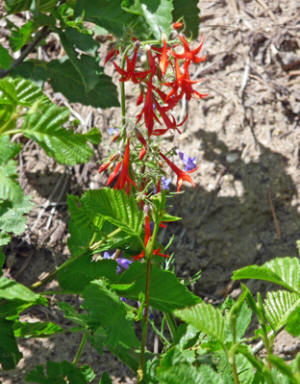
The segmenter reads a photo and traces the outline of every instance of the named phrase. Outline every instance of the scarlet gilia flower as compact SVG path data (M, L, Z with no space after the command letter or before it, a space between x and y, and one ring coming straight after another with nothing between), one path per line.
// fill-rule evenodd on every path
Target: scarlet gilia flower
M132 82L134 83L138 83L142 80L148 75L150 71L149 70L145 71L135 71L137 56L139 45L140 44L136 44L133 55L132 59L130 60L126 54L125 60L126 59L127 70L125 70L121 68L114 62L113 63L118 73L122 76L120 80L120 81L124 82L130 80L134 81Z
M163 75L166 73L168 65L169 65L168 51L170 50L170 47L167 46L166 37L167 36L163 36L162 40L163 42L163 46L161 50L161 53L159 65L161 71Z
M136 128L135 129L136 135L138 139L141 143L143 146L143 147L140 151L139 156L139 160L142 160L146 154L148 145L147 144L147 143L140 131Z
M186 97L187 98L185 99L190 100L193 94L197 96L199 99L203 98L207 96L207 94L202 94L193 89L192 85L197 83L201 81L200 80L194 81L191 80L189 75L188 68L187 66L184 67L184 71L185 72L181 73L179 62L178 59L175 59L175 69L176 77L175 81L171 82L163 83L167 86L169 86L173 88L167 96L167 100L172 97L182 98L185 93ZM180 94L178 94L179 87L181 90Z
M107 54L104 61L104 65L114 57L118 55L119 54L119 50L114 47L110 49Z
M151 236L150 218L149 217L148 213L145 213L145 232L144 243L145 247L146 247ZM162 257L166 257L166 258L170 257L169 255L161 253L160 250L160 248L153 250L153 255L157 255ZM140 254L137 255L132 257L134 260L138 260L144 258L145 256L145 252L143 249Z
M188 174L188 173L192 173L196 171L198 168L199 167L195 167L194 169L188 171L184 171L180 169L171 161L163 154L160 151L160 156L165 160L172 170L176 173L177 177L177 192L180 192L181 187L183 183L183 181L186 181L192 184L193 188L194 187L196 186L192 179Z
M130 141L128 138L127 143L125 149L123 160L119 162L113 172L110 176L107 182L107 185L109 185L114 181L118 174L118 173L120 169L120 173L116 182L114 189L126 189L126 193L129 194L131 189L131 185L135 186L136 188L136 183L132 180L129 174L130 156Z
M98 172L101 173L105 171L103 170L106 170L111 164L111 163L119 157L119 153L116 154L110 157L109 161L108 162L101 165Z
M182 35L178 35L182 43L184 48L184 52L183 54L179 54L173 51L172 50L172 55L177 59L184 59L186 65L189 65L191 61L195 63L199 63L205 61L207 56L199 57L197 55L200 51L204 43L204 39L202 35L200 44L196 49L192 50L191 50L187 41Z

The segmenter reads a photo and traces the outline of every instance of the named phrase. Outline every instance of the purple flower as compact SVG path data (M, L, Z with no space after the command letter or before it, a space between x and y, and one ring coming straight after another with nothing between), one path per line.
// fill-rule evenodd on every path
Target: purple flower
M194 157L192 158L184 154L183 152L177 151L177 153L184 164L185 166L185 171L189 171L195 169L196 167L196 162L195 164L196 158L197 157Z
M123 297L120 297L120 300L125 303L127 303L127 299Z
M166 177L162 176L161 179L161 183L162 189L167 190L171 189L170 188L169 186L170 184L172 179L170 178L167 179Z
M109 135L113 135L117 133L119 133L119 129L114 128L110 127L109 129L108 127L108 131Z
M130 265L131 263L132 265L132 261L127 259L128 258L119 258L115 261L117 261L118 265L124 269L128 269Z
M133 261L126 259L128 258L117 258L116 261L118 264L117 269L117 273L121 273L122 272L122 268L127 270L132 262ZM103 259L112 259L115 257L116 253L115 251L111 256L109 252L105 251L103 255Z

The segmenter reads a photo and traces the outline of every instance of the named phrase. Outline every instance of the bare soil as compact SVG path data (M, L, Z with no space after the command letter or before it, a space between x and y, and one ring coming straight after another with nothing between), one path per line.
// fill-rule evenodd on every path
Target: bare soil
M185 104L177 114L183 116L187 110L190 116L181 135L170 139L167 146L175 145L182 151L197 158L199 169L193 178L197 184L196 189L185 187L183 195L178 195L171 201L173 213L184 218L181 222L171 225L160 235L166 242L171 234L176 234L172 249L176 254L176 267L178 275L188 277L202 269L202 277L193 287L195 292L213 303L222 300L229 294L235 297L239 294L239 283L231 284L232 270L251 264L261 264L275 257L298 256L296 240L300 239L300 172L300 4L298 0L229 0L209 1L203 0L199 3L201 10L201 33L205 36L205 52L208 56L207 62L193 73L195 79L202 78L201 89L210 94L206 99ZM99 188L105 183L105 176L96 173L105 149L107 130L119 121L119 110L97 110L72 104L74 118L80 118L82 131L95 125L101 130L104 140L91 163L70 168L59 165L49 158L33 142L27 142L19 158L20 181L24 189L32 198L36 205L30 214L26 232L12 242L6 250L8 257L5 274L29 285L55 268L70 255L66 246L68 217L66 203L66 193L79 194L89 188ZM42 364L48 359L61 360L74 358L79 341L78 335L71 334L67 336L61 335L45 339L22 341L21 347L24 357L15 370L1 375L2 384L24 383L24 375L37 364ZM133 375L107 351L101 357L88 345L80 360L91 365L99 377L105 369L111 374L115 383L134 383ZM56 306L55 298L48 309L39 308L23 316L28 320L47 319L70 326ZM276 352L288 360L300 350L300 343L283 332L276 340ZM271 287L266 283L250 282L250 289L266 292ZM50 93L52 99L64 105L65 101L61 96ZM54 281L49 288L56 287Z

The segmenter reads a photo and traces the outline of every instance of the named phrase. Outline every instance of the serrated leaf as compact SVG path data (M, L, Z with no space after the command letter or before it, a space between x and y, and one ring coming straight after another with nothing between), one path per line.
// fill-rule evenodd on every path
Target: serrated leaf
M61 108L52 103L44 104L38 105L35 112L26 115L22 126L21 131L25 136L37 142L45 151L48 155L53 157L60 163L71 165L87 162L93 154L93 150L87 145L87 137L83 135L73 133L73 132L62 127L62 125L68 121L69 111L65 108Z
M168 271L162 270L153 265L151 270L150 291L150 305L153 307L166 312L170 312L176 309L194 305L200 301L201 299L196 296L191 292L182 284L178 280L174 274ZM133 283L128 289L120 290L121 295L129 299L138 300L141 293L145 293L146 269L146 264L142 264L138 262L134 262L127 271L123 272L120 277L119 284L128 284Z
M10 140L8 136L4 136L0 137L0 166L6 163L10 160L14 158L20 151L21 149L21 145L10 141Z
M85 300L83 306L89 313L90 316L89 321L92 326L95 327L103 326L107 334L107 344L114 346L118 345L120 343L132 347L138 347L139 343L134 331L133 322L126 318L126 310L124 304L116 294L105 287L103 283L98 280L94 280L85 287L83 294Z
M292 292L279 290L280 291L267 292L266 298L264 302L264 308L266 316L272 328L276 331L286 324L286 322L289 316L296 308L300 306L300 295Z
M144 17L147 23L151 29L156 39L161 39L163 34L169 36L171 30L172 20L172 16L173 4L172 0L141 0L141 8L143 12Z
M113 83L110 77L102 73L97 76L99 80L93 89L87 92L85 91L83 81L69 59L64 58L60 60L52 60L47 66L47 70L50 77L50 82L55 92L61 92L72 102L79 102L84 105L88 105L96 107L106 108L119 105L116 86ZM99 73L101 72L101 68L99 66Z
M142 230L142 226L144 218L144 214L139 208L135 198L132 194L128 196L124 190L114 190L110 188L104 188L100 190L91 190L86 192L81 199L87 213L91 219L97 216L103 216L103 218L120 228L125 232L133 236L140 236Z
M28 10L29 9L32 2L32 0L5 0L5 4L6 10L10 13L16 13L24 10Z
M9 69L12 62L12 59L7 49L0 45L0 68L7 69Z
M61 327L54 323L50 322L37 322L31 323L25 322L15 321L13 325L13 330L15 337L27 338L40 337L38 338L44 337L48 337L63 331Z
M181 319L189 324L193 325L194 327L210 336L216 338L219 342L223 343L225 339L225 320L220 311L211 305L202 302L192 307L179 310L175 310L175 315Z
M12 330L12 326L13 322L8 321L4 319L0 319L0 362L4 370L14 369L19 361L22 357L22 354L19 352L17 344Z
M14 78L10 77L5 78L0 80L0 90L4 93L1 97L1 102L5 101L5 100L9 101L13 101L18 104L26 106L30 106L36 101L41 99L45 100L47 99L40 88L36 85L30 81L19 77Z
M28 382L40 384L54 384L52 383L63 384L71 383L78 384L87 384L90 380L83 373L80 368L78 368L69 362L65 361L59 362L47 361L47 372L45 376L43 366L38 366L33 370L26 376L25 381Z
M91 255L86 254L80 257L71 264L64 268L58 274L58 280L60 285L62 289L68 292L77 293L82 293L87 284L91 281L96 279L105 278L114 281L116 278L117 263L113 260L102 260L98 262L93 262L91 259Z
M21 200L13 201L13 203L5 202L0 205L0 230L18 235L24 232L26 225L27 219L24 215L29 212L33 208L33 204L30 200L30 196L22 196L23 197Z
M268 357L268 359L273 366L275 367L283 374L289 379L288 382L290 384L296 384L299 382L295 380L292 369L283 359L278 356L273 355L269 354Z
M18 299L23 301L32 302L36 302L36 301L41 299L40 295L35 293L25 286L15 281L2 276L1 278L0 276L0 298L2 299L11 300ZM43 300L47 302L45 298Z
M222 377L209 366L204 364L199 368L186 364L177 364L172 367L165 370L159 370L158 376L160 384L179 384L186 383L209 384L223 384Z
M0 165L0 200L7 200L16 202L20 202L23 196L23 192L20 186L16 181L17 175L16 162L10 159L6 164ZM0 210L2 211L2 215L6 207L3 207L3 203L0 203Z
M183 17L185 26L185 34L193 39L197 38L199 33L200 17L200 10L198 7L198 0L190 0L186 1L178 0L173 0L174 6L173 14L173 18L175 21Z
M233 280L246 279L256 279L269 281L273 283L278 284L289 290L300 293L300 264L298 258L291 258L287 257L285 258L277 258L270 261L261 266L254 265L242 268L238 270L233 272Z

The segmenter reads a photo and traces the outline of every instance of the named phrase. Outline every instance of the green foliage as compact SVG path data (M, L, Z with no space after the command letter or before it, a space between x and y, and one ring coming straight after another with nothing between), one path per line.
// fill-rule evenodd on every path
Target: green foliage
M94 330L100 326L103 327L106 333L106 344L114 346L121 344L131 347L138 347L139 343L134 331L133 322L126 318L126 312L125 305L115 293L110 290L99 280L94 280L85 287L83 294L85 300L83 306L89 313L89 324Z
M14 369L19 361L22 357L22 355L19 351L13 332L12 327L13 322L0 318L0 362L4 370Z
M174 274L168 271L164 271L154 265L152 267L150 285L150 305L153 307L166 312L170 312L176 309L194 305L202 300L193 294L182 284L178 280ZM120 292L121 295L129 299L138 300L141 293L145 292L146 264L142 264L135 262L130 267L130 268L121 275L118 285L112 285L113 288Z
M198 0L181 1L183 0L173 0L174 4L173 17L174 20L177 20L183 17L185 24L185 32L188 36L190 35L192 39L196 39L199 33L200 15L200 10L198 7Z
M12 60L12 59L7 49L0 45L0 68L4 69L8 69L10 67Z
M42 366L38 366L33 370L26 376L26 382L32 383L43 384L66 384L70 383L75 384L86 384L92 381L95 375L91 374L92 371L90 367L85 366L78 368L72 364L67 361L58 362L48 361L47 360L46 375Z
M117 263L113 260L105 260L94 262L92 262L90 254L85 254L63 269L58 273L58 280L61 287L64 291L75 293L82 293L86 285L91 281L96 279L105 278L112 281L116 280L116 275Z
M8 300L21 300L25 302L39 302L44 303L48 301L39 295L40 294L35 293L24 285L2 276L0 278L0 298Z
M238 270L233 272L233 280L246 279L259 279L268 281L282 286L287 289L300 294L300 264L298 258L287 258L277 258L270 261L261 266L252 265Z
M109 376L106 372L104 372L100 380L99 384L112 384L112 382Z
M199 330L217 339L220 343L224 343L225 339L225 320L220 311L209 304L203 302L191 307L180 310L175 310L175 315L187 323L192 325Z
M44 337L48 337L63 331L61 327L54 323L50 322L37 322L31 323L25 322L15 321L13 325L13 330L15 338L16 337L29 338L40 337L38 338Z

